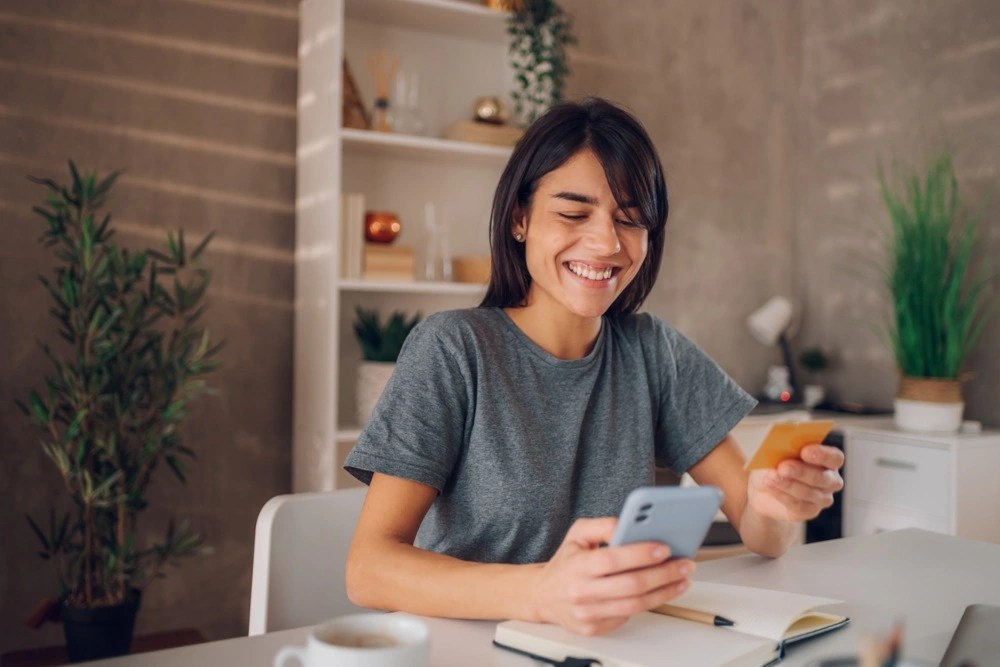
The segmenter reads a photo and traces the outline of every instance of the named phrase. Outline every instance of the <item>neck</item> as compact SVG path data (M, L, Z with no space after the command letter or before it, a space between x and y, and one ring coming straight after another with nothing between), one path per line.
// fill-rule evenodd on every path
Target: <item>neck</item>
M601 329L602 317L583 317L567 312L557 314L530 305L504 309L509 317L528 338L545 351L558 359L571 360L583 358L592 351Z

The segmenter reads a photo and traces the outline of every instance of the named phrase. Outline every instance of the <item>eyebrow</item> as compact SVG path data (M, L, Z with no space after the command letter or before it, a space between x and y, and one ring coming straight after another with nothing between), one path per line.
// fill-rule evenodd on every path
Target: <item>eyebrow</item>
M598 199L583 194L567 191L562 191L552 195L552 197L594 206L598 205ZM622 209L636 208L638 207L633 202L627 202L619 207Z
M566 191L561 191L551 196L555 198L596 206L598 204L598 200L593 197L578 193Z

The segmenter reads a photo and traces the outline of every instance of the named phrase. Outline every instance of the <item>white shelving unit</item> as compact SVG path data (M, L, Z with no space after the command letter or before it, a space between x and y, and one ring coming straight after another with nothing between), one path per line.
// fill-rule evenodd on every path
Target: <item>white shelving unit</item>
M454 295L482 296L485 292L485 286L477 284L449 282L427 282L423 281L405 282L394 282L344 279L339 282L340 291L359 292L391 292L401 294Z
M512 78L507 59L505 15L466 0L305 0L301 3L296 239L296 283L293 478L293 491L324 491L346 486L351 480L339 469L343 458L361 431L354 422L354 378L361 353L352 332L355 307L376 308L385 316L395 310L426 315L445 309L474 306L482 298L485 286L443 282L380 282L341 278L339 251L341 192L363 192L367 208L396 211L403 229L396 243L413 247L420 264L424 205L431 200L448 225L452 256L488 254L488 214L496 184L511 149L438 138L449 124L470 116L474 98L485 95L507 96ZM420 106L428 129L424 137L341 128L341 62L346 58L368 108L375 96L367 62L378 51L399 55L401 71L420 74Z
M396 157L411 157L419 159L473 160L488 163L503 162L509 157L511 150L506 148L430 137L397 135L345 128L340 132L344 151L357 151L379 156Z
M473 2L457 0L346 0L346 14L348 19L355 19L417 31L454 35L490 43L506 46L505 19L504 15Z

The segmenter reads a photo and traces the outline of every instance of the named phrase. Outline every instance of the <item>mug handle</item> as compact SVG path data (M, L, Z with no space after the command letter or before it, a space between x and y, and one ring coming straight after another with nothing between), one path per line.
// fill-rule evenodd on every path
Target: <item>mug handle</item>
M286 646L281 648L274 658L274 667L284 667L285 663L291 658L297 659L302 667L306 667L306 651L304 647L294 646Z

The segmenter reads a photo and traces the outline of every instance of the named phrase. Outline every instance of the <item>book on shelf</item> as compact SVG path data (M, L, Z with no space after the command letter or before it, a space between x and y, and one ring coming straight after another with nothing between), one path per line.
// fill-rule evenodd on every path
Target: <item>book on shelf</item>
M365 216L365 196L360 193L341 193L341 223L340 246L341 277L347 279L362 278Z
M556 625L508 620L497 625L494 640L495 645L556 664L583 664L594 661L605 667L762 667L782 658L786 646L842 627L850 621L847 617L815 611L817 607L842 602L835 599L718 583L695 581L687 592L656 610L635 615L625 624L607 635L583 637ZM733 622L731 626L713 625L710 620L718 616ZM690 619L697 615L706 616L708 623Z
M415 277L415 258L413 248L407 246L373 243L366 243L364 247L363 277L368 280L399 281L413 281Z

